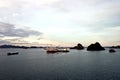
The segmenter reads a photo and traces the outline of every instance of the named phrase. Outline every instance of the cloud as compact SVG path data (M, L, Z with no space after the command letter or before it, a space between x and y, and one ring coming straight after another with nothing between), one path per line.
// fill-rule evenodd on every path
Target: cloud
M4 8L10 6L11 5L8 1L4 0L0 0L0 8Z
M59 1L57 0L0 0L0 21L8 22L13 23L19 21L19 20L24 21L27 19L31 19L31 17L32 17L34 12L37 10L41 10L46 7L46 6L51 4L56 1Z
M97 26L100 25L104 27L105 24L105 26L114 25L116 26L120 25L120 14L119 16L120 12L120 3L119 5L120 1L118 0L109 0L111 1L107 0L62 0L58 2L57 2L52 5L53 8L56 8L57 11L66 13L67 15L68 17L69 15L69 20L80 23L77 25L84 26L95 26L96 28L96 24Z
M0 40L0 45L9 44L10 44L12 43L6 40Z
M19 43L26 44L31 43L28 41L24 39L26 38L12 38L10 39L3 39L6 41L13 43L18 43L21 44Z
M46 18L49 20L49 17L51 21L49 21L51 23L52 20L53 22L56 20L60 21L64 21L65 19L70 20L67 22L78 24L78 26L92 26L101 25L101 26L105 25L110 26L108 25L113 25L117 26L120 25L119 18L120 20L120 4L119 6L120 1L118 0L83 0L1 0L0 3L1 7L2 5L4 6L0 8L1 12L0 14L1 20L11 22L11 23L15 22L19 22L19 23L33 21L30 19L37 19L37 17L42 18L38 20L41 21L45 19L45 21L47 21ZM55 17L53 16L54 14L56 18L51 20L51 17L49 16ZM62 17L63 15L63 20L60 20L59 16ZM33 16L35 17L36 14L37 16L36 18L31 17ZM58 23L60 23L59 21ZM45 23L44 25L46 25ZM63 13L65 14L62 14ZM43 16L45 17L42 17Z
M39 6L47 4L50 4L56 1L59 1L57 0L10 0L12 1L6 0L0 0L0 7L4 8L2 7L7 8L9 8L14 6L18 7L22 7L27 8L35 6L33 7L38 6Z
M77 42L83 40L83 41L88 40L91 41L100 40L107 37L111 40L111 36L117 40L115 41L119 41L119 38L117 38L119 35L120 34L118 30L116 29L120 30L120 28L114 29L114 28L118 26L120 27L120 0L0 0L0 21L5 22L9 22L9 23L25 25L34 26L34 28L32 27L33 29L40 30L45 33L46 39L53 41L61 41L59 40L66 41ZM14 25L6 23L0 23L0 25L5 26L12 26L10 27L0 27L0 37L8 36L11 37L11 36L14 37L18 36L19 37L27 37L31 35L40 35L42 34L40 32L29 29L21 29L22 26L19 28L16 27L16 25ZM87 36L93 37L89 40ZM37 38L37 40L41 40L41 35L40 38ZM73 37L76 41L75 40L71 41ZM73 35L73 33L75 34L77 35ZM31 40L30 38L28 41ZM113 40L112 38L111 42ZM116 38L115 36L116 34ZM86 39L85 37L86 35Z
M30 43L31 45L31 41L33 40L34 37L36 40L36 37L41 37L42 35L42 33L38 31L32 30L31 31L30 27L18 28L17 27L17 26L12 24L0 22L0 35L1 39L0 37L0 42L1 46L3 44L10 44L21 45L19 44L24 45L26 45L26 43L28 47ZM33 37L31 38L29 40L29 37Z
M7 23L0 22L0 35L4 36L15 37L28 37L32 35L38 36L42 34L42 33L34 30L28 29L20 29L19 27L19 29L15 27L15 25Z

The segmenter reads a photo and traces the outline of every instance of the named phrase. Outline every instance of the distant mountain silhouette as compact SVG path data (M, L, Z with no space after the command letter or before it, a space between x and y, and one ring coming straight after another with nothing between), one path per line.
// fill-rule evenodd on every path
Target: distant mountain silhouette
M120 45L116 46L109 47L112 48L120 49Z
M96 51L105 50L101 45L99 42L94 43L96 44L92 44L87 47L87 50L90 51Z
M29 47L25 46L21 46L9 45L1 45L0 48L21 48L25 49L32 48L42 48L44 47L39 47L33 46Z
M69 49L74 49L81 50L85 48L81 45L83 44L78 43L77 46L72 47Z
M19 46L9 45L1 45L0 48L28 48L24 46Z

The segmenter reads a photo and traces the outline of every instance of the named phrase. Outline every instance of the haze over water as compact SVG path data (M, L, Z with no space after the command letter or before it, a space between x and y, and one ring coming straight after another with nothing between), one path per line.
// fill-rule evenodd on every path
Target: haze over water
M109 53L107 48L105 51L87 51L86 49L84 50L70 50L70 52L66 53L61 53L49 54L48 55L44 49L0 49L0 80L120 80L120 63L119 65L120 59L120 49L116 49L116 53ZM17 55L7 56L7 52L15 52L17 51L20 53Z

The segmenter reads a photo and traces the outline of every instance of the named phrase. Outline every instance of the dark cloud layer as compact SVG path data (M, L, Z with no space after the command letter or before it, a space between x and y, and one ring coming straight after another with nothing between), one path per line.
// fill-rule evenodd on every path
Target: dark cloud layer
M25 29L19 29L17 28L12 24L0 22L0 35L3 36L16 37L27 37L31 35L41 35L42 33L37 31L28 29L29 30Z

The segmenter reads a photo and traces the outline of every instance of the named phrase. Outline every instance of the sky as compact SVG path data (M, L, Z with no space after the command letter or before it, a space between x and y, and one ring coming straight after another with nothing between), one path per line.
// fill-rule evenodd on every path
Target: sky
M91 44L91 43L100 42L103 46L107 46L120 45L120 0L0 0L0 45L4 44L8 44L21 45L29 46L33 45L34 46L44 45L65 46L73 46L77 44L77 43L81 43L83 46L87 46Z

